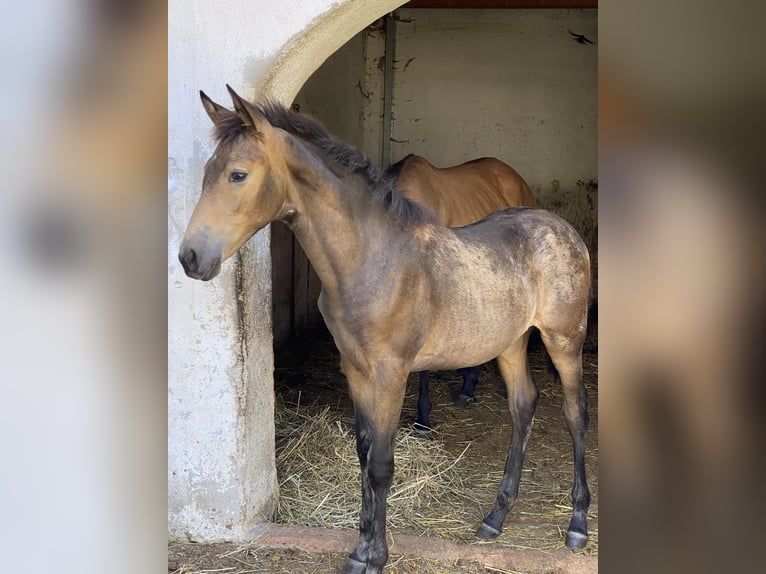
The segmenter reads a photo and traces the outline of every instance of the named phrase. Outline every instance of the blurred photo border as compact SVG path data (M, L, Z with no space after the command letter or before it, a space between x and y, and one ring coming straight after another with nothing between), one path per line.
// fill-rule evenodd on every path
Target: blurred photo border
M167 59L167 6L146 1L42 0L6 7L0 37L3 67L8 79L0 93L0 156L5 177L0 217L3 311L0 416L2 450L0 538L7 572L52 571L59 573L160 571L166 558L167 362L167 268L178 263L167 259L167 162L167 77L175 72ZM760 2L600 1L599 6L599 232L598 268L599 378L599 485L599 567L605 572L755 572L763 559L757 554L764 534L763 388L759 360L764 350L764 143L766 88L766 5ZM194 93L209 86L188 86Z

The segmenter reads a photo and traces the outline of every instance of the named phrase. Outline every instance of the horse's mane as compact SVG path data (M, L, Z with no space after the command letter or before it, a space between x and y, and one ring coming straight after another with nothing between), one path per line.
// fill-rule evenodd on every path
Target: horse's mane
M413 227L427 223L435 223L435 217L430 210L404 197L399 191L396 184L396 175L382 171L361 151L331 135L319 121L308 115L293 111L274 101L254 105L273 126L281 129L319 149L324 157L323 161L332 163L332 171L361 175L365 178L372 192L373 200L383 203L394 218L406 227ZM215 126L214 136L219 143L232 139L245 132L248 128L236 113L232 112L219 120Z
M405 164L409 158L413 157L414 154L411 153L406 156L397 162L391 165L385 172L385 174L395 178L399 176Z

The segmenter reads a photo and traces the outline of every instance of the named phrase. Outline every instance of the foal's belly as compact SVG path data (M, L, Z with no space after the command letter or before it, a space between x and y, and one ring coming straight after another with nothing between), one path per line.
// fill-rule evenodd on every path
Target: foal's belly
M412 371L435 370L450 370L479 365L495 358L508 348L512 342L520 337L524 331L514 336L504 337L502 343L496 341L489 344L474 340L461 345L444 344L428 348L424 347L416 357Z
M531 325L525 313L518 314L514 317L499 310L495 316L481 321L471 319L445 325L438 322L432 326L425 343L416 356L412 371L431 370L448 370L478 365L493 359L499 355L528 330Z

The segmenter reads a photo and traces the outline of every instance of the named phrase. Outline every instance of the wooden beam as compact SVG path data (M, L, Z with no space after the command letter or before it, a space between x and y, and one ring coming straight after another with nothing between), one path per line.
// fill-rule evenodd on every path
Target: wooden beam
M393 84L394 78L393 71L393 67L395 59L396 39L396 19L389 13L385 18L385 36L384 101L382 135L382 166L385 170L390 166L391 160L391 149L393 94Z
M598 7L598 0L412 0L400 8L427 8L470 9L501 9L524 8L551 8L565 9L569 8L580 9L594 9Z

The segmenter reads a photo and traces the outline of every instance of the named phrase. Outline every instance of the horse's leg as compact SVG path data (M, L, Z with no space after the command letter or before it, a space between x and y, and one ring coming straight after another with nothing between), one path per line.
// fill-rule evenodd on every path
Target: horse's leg
M349 361L341 359L342 368L347 377L355 411L357 451L361 469L362 503L360 518L360 534L358 544L349 557L346 568L347 574L379 574L389 557L385 531L387 498L394 472L394 443L405 392L407 373L397 369L376 368L371 376L365 375L352 366Z
M479 366L478 366L459 369L463 377L463 384L454 403L461 408L465 408L475 401L474 393L476 385L478 382Z
M513 425L511 442L508 456L496 501L492 510L481 523L476 534L481 539L493 538L500 534L505 517L517 498L519 484L527 443L531 429L538 393L528 366L527 353L529 330L497 358L499 368L507 388L509 407Z
M417 420L414 426L414 430L425 435L429 434L431 430L430 417L430 413L432 409L432 404L429 391L430 371L421 371L419 374L419 394L417 406Z
M542 340L560 376L564 397L563 409L566 421L573 443L574 473L574 484L571 494L573 506L573 514L566 535L566 546L572 550L582 548L586 545L588 537L587 528L587 511L590 504L590 495L586 480L584 451L585 447L585 434L588 426L587 397L582 378L582 337L576 336L574 341L561 337L551 336L541 329Z

